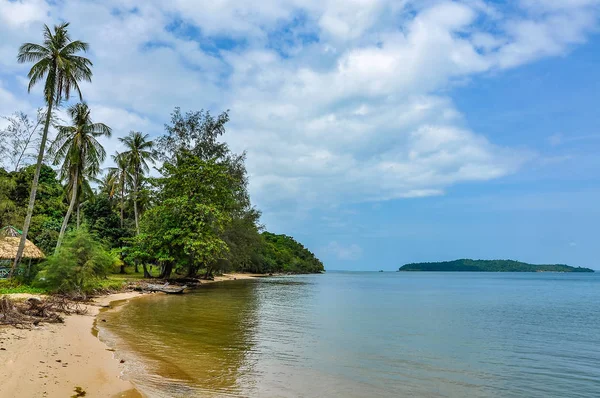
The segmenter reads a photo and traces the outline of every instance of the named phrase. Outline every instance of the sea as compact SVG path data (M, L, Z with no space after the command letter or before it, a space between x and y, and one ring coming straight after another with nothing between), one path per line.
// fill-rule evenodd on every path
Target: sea
M210 284L190 293L175 296L151 295L130 301L99 315L100 336L125 362L124 377L132 380L138 389L148 397L541 397L600 397L600 273L416 273L394 272L329 272L318 275L272 277Z

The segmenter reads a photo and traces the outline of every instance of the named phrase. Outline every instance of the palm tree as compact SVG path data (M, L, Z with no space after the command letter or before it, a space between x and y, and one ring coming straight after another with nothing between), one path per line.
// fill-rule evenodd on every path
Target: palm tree
M79 194L88 186L87 182L90 178L94 178L100 171L100 164L105 160L106 152L97 139L102 136L111 137L111 129L103 123L93 123L90 116L90 110L86 103L78 103L68 108L68 113L72 120L72 126L57 126L58 134L50 149L55 156L54 165L62 163L61 170L61 178L67 181L67 188L71 195L70 204L59 234L56 249L60 247L63 238L72 212L78 202Z
M117 151L112 157L113 161L116 163L116 167L110 168L110 171L115 173L116 178L120 195L120 216L121 228L123 228L124 222L124 216L125 188L131 181L131 174L129 170L129 166L127 160L128 159Z
M99 187L99 191L107 195L111 203L115 196L119 187L119 176L114 168L109 168L106 174L98 181Z
M39 150L36 167L30 193L29 203L19 246L11 272L11 277L21 261L34 208L40 172L44 156L49 127L51 122L53 106L59 106L63 98L69 100L72 89L76 91L82 101L82 95L79 85L80 81L91 81L92 73L91 69L92 63L89 59L75 54L82 51L86 52L90 46L85 42L71 40L67 30L69 23L63 23L54 27L54 32L45 24L44 29L44 39L43 44L26 43L20 47L17 59L19 63L33 62L34 63L28 75L29 80L28 93L38 83L45 79L43 94L47 107L45 123Z
M139 234L139 219L137 198L140 182L143 174L149 172L148 162L154 162L155 157L152 152L153 145L153 141L148 141L149 135L131 131L127 137L118 139L125 144L127 150L121 154L125 159L132 175L133 183L133 198L135 222L137 234Z

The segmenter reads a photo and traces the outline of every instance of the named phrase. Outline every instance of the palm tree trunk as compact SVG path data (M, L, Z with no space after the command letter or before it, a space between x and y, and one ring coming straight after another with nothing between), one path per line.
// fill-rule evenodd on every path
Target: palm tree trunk
M77 191L78 189L77 184L79 176L79 171L76 167L72 190L72 195L69 207L66 215L63 222L59 235L56 247L55 252L60 248L69 220L75 206L77 199Z
M45 147L47 139L51 117L53 102L53 97L51 97L48 102L48 107L45 124L39 150L36 167L30 193L30 197L20 242L17 253L9 276L11 279L21 260L25 246L34 208L38 185L40 172L44 157Z
M76 215L77 221L77 230L79 230L80 226L80 206L82 205L78 204L77 207L77 211Z
M121 188L121 199L120 218L120 223L122 229L124 225L124 178L125 177L121 176L121 184L120 182Z
M134 180L134 196L133 200L134 204L134 214L136 227L137 235L141 234L140 233L139 222L138 214L137 201L138 181L139 172L140 171L136 170Z

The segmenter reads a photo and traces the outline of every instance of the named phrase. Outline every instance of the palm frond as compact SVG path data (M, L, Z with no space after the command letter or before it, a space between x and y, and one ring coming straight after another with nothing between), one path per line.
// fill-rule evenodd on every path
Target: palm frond
M93 123L86 126L86 128L88 133L94 136L105 136L109 138L111 137L112 133L112 129L103 123Z
M88 43L77 40L76 41L72 41L63 47L60 52L62 57L63 56L69 56L76 53L80 51L85 52L89 51L89 45Z
M25 43L19 47L19 52L17 58L18 63L33 62L37 62L43 58L47 58L50 54L48 50L44 47L40 45L33 43Z

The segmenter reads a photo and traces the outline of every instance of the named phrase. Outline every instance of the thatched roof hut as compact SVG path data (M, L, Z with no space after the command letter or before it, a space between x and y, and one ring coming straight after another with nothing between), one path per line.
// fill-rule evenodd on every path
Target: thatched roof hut
M17 253L22 233L22 232L11 226L0 229L0 260L11 260L15 258ZM22 257L28 259L41 259L45 258L44 253L34 244L27 239Z

